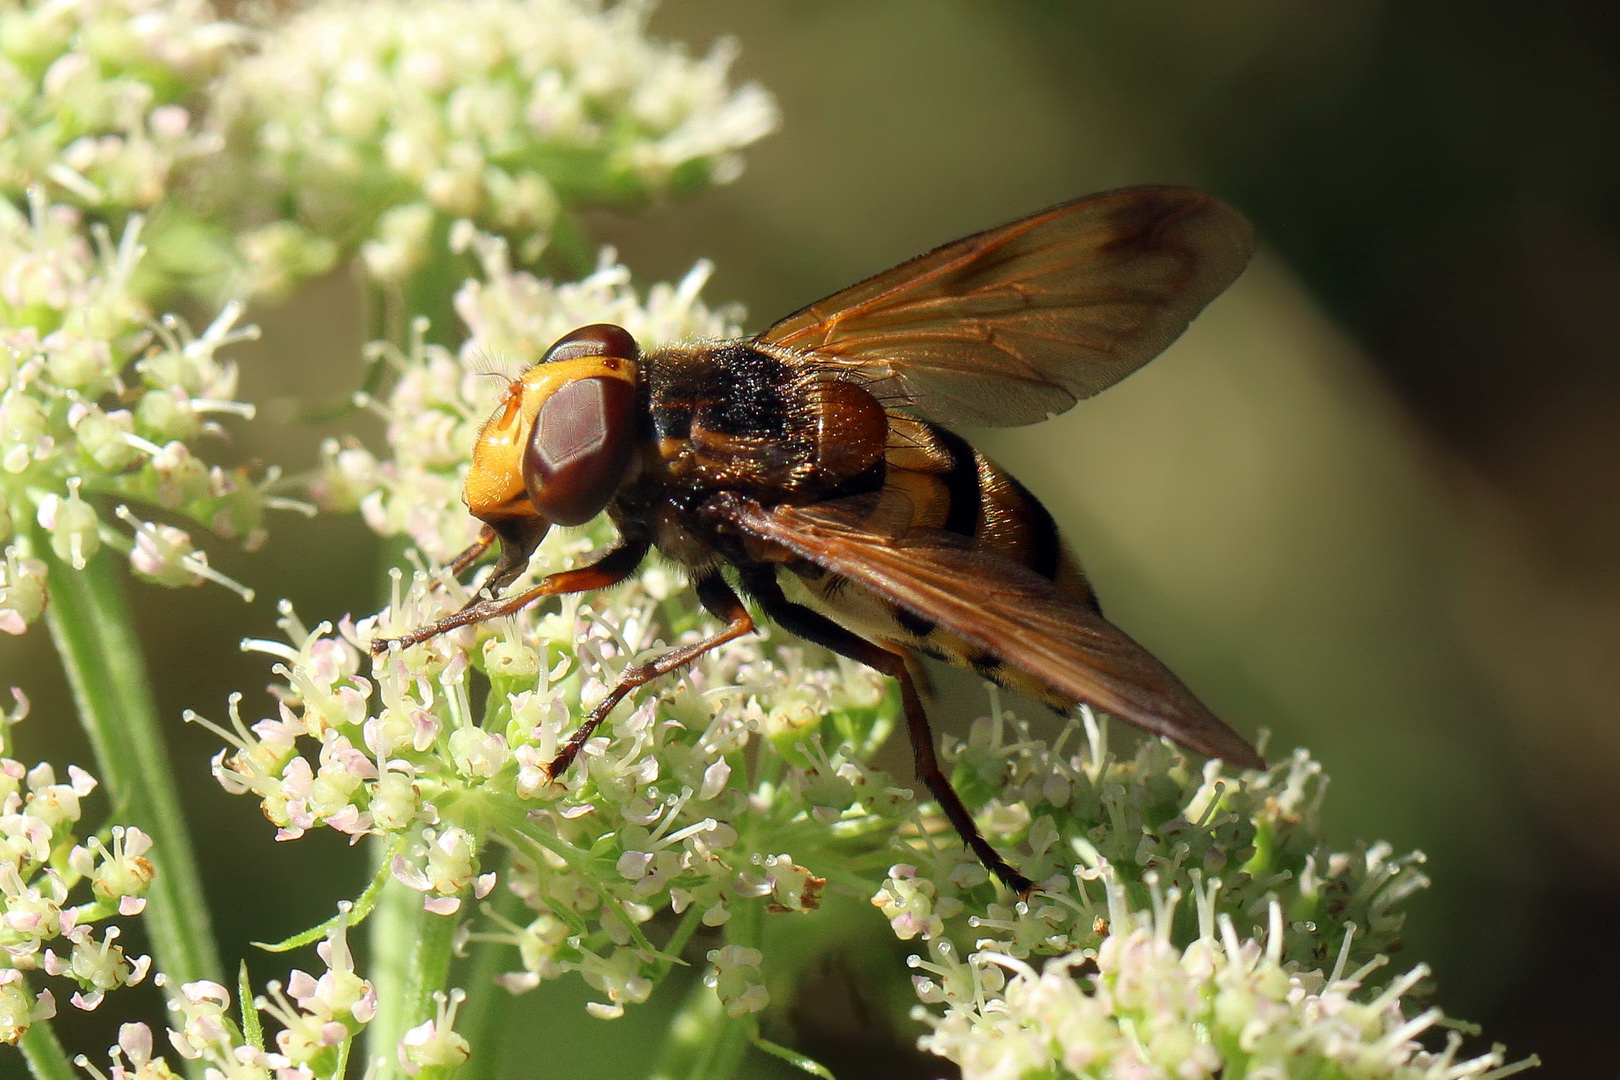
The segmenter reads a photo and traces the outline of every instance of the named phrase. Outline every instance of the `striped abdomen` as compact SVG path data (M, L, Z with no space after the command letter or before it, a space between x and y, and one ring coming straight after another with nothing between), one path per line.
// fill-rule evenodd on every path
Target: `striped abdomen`
M1059 589L1094 610L1100 610L1083 572L1066 547L1050 514L1026 488L959 436L923 421L891 415L884 485L877 512L884 516L883 531L903 531L907 528L939 529L961 535L1054 582ZM809 576L804 583L815 604L837 621L866 636L967 668L1010 688L1063 708L1074 702L962 638L841 578ZM967 579L961 587L970 593L975 584Z

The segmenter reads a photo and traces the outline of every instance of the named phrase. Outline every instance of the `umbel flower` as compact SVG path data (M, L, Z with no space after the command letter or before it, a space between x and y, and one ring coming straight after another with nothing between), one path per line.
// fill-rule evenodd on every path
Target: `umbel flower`
M144 981L152 963L147 956L130 956L120 943L121 927L111 920L141 914L154 869L146 857L152 841L138 829L115 826L101 833L81 829L85 802L98 787L96 779L82 769L69 766L65 781L45 762L30 768L11 756L11 728L29 714L28 700L14 688L15 708L0 717L0 930L0 1043L16 1043L34 1022L50 1019L56 1012L55 995L37 982L45 977L72 986L70 1002L81 1010L97 1009L108 992Z
M43 186L51 200L70 203L121 223L123 212L152 209L168 192L174 172L219 148L219 137L204 130L194 112L204 90L245 35L241 28L217 18L207 0L79 0L73 3L34 3L6 0L0 3L0 195L18 202L30 187Z
M356 975L347 940L348 912L346 905L316 949L327 969L318 976L294 969L285 985L269 982L266 993L251 1000L255 1028L246 1031L233 1007L231 992L218 983L202 980L177 986L160 974L155 981L166 991L173 1025L167 1032L169 1045L181 1061L201 1063L207 1076L301 1080L341 1074L351 1039L376 1016L377 1002L373 985ZM156 1040L146 1023L122 1024L116 1044L109 1050L114 1080L164 1080L179 1075L156 1050ZM259 1012L280 1026L268 1045L257 1028ZM75 1062L98 1080L109 1080L107 1075L81 1055Z
M1263 1078L1336 1077L1346 1080L1499 1080L1534 1063L1504 1066L1501 1047L1471 1058L1460 1055L1461 1035L1452 1031L1441 1048L1427 1049L1418 1038L1444 1019L1436 1007L1409 1014L1402 999L1427 973L1421 965L1376 992L1367 992L1367 977L1384 964L1381 957L1353 969L1348 964L1353 925L1332 967L1327 972L1286 962L1287 938L1280 902L1271 901L1267 932L1257 939L1239 934L1230 915L1219 911L1213 887L1193 896L1198 932L1189 945L1177 945L1173 928L1181 894L1156 890L1150 911L1132 910L1116 876L1102 877L1113 916L1111 930L1096 950L1068 953L1037 966L995 951L979 951L961 962L947 944L936 945L917 980L923 1000L946 1004L943 1014L917 1010L932 1029L921 1041L924 1048L958 1063L965 1080L1029 1080L1074 1077L1155 1077L1202 1080L1229 1075Z
M169 520L187 519L252 549L264 540L264 512L271 507L300 505L274 495L278 479L273 472L260 477L210 464L198 454L199 443L221 433L218 417L253 415L252 406L236 400L237 368L219 352L255 331L236 327L241 307L230 305L199 335L175 316L153 321L131 282L145 251L140 242L142 219L133 216L116 244L105 225L83 226L80 210L49 202L35 189L26 212L0 200L0 540L6 543L0 569L0 629L16 634L39 616L46 602L43 557L48 553L73 571L82 570L103 546L119 551L143 578L172 586L212 580L252 595L213 569L182 528L147 517L156 510Z
M583 205L622 205L729 181L742 169L738 151L776 127L773 99L758 85L727 86L735 43L721 40L702 60L646 36L650 4L633 0L606 8L595 0L336 0L303 11L264 35L255 55L231 69L221 90L218 122L234 144L228 168L247 162L251 183L234 174L211 186L219 198L235 201L249 230L239 239L253 289L277 290L358 250L375 279L401 284L422 269L452 220L465 217L512 240L522 261L531 262L567 225L558 215Z
M120 235L134 213L144 215L143 235L155 250L136 267L127 289L151 297L178 280L209 281L227 263L229 250L216 228L203 225L197 208L172 198L195 169L220 151L224 142L207 120L208 88L248 40L245 28L217 17L208 0L76 0L70 3L0 0L0 197L21 206L31 188L43 191L49 202L68 205Z

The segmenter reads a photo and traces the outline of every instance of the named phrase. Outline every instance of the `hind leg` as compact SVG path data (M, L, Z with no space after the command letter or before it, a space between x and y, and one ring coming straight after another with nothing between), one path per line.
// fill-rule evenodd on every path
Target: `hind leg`
M994 876L1022 897L1034 890L1034 883L1011 866L982 835L970 813L941 770L934 747L934 737L904 653L892 651L859 636L812 609L786 599L771 567L755 567L742 570L743 585L773 621L795 634L896 679L900 685L903 710L912 747L916 772L966 845Z

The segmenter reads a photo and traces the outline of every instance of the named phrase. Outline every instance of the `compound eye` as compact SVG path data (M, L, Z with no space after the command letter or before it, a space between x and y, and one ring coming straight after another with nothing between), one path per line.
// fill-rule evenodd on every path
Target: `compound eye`
M634 338L624 328L611 324L592 324L572 331L553 344L540 361L545 363L589 357L607 356L634 362L639 360L639 348Z
M524 455L523 474L527 493L538 513L564 527L586 523L607 507L625 477L634 445L635 385L622 379L590 377L568 382L549 397L539 408Z

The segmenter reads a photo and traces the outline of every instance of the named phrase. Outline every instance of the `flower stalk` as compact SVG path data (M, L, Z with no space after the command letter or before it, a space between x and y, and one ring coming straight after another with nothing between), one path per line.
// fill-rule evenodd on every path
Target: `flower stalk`
M375 958L372 966L380 1000L387 1004L368 1028L367 1045L371 1058L379 1062L379 1078L400 1076L400 1064L394 1051L409 1030L434 1013L435 997L448 993L457 919L425 910L421 896L390 881L383 889L369 934Z
M753 1016L729 1017L717 996L701 981L694 981L672 1020L667 1038L657 1063L649 1075L649 1080L702 1080L706 1078L734 1076L757 1027L757 1021Z
M420 896L390 880L383 883L374 908L363 925L371 956L369 975L378 990L379 1011L366 1033L367 1060L381 1060L385 1069L396 1069L393 1051L406 1031L419 1020L411 1005L419 996L412 989L423 985L426 975L417 965L420 955L414 945L426 931L426 923L437 918L423 909ZM368 847L376 855L391 859L382 838L375 838ZM444 989L442 983L434 989Z
M139 827L154 839L159 871L147 894L146 922L160 967L178 981L221 980L223 968L215 943L204 887L181 807L173 769L125 590L109 553L97 553L78 571L58 559L45 542L33 546L47 566L51 600L45 612L50 634L66 671L83 728L91 741L101 775L110 790L120 819Z
M83 1080L74 1070L66 1052L53 1027L46 1023L37 1023L30 1026L18 1042L33 1080Z
M480 940L474 935L469 942L470 959L465 968L466 999L463 1006L461 1031L472 1046L484 1049L471 1058L460 1075L460 1080L484 1080L498 1076L498 1056L489 1049L499 1046L502 1033L520 1012L520 1000L500 984L499 977L516 963L513 946L506 940ZM491 921L509 923L522 915L522 901L510 891L500 891L485 901L484 912Z

